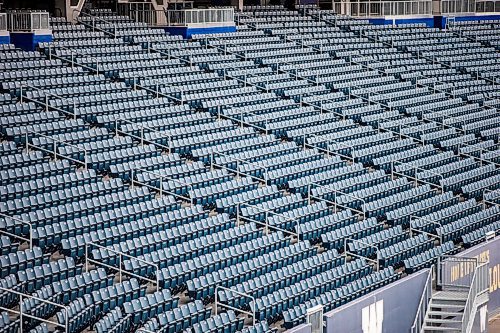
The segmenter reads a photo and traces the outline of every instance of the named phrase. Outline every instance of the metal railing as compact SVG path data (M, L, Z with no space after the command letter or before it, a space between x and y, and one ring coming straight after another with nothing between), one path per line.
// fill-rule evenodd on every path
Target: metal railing
M463 14L486 13L491 13L500 12L500 0L441 0L439 9L441 14ZM451 20L450 23L454 23L454 20Z
M136 123L126 119L119 118L115 120L115 135L117 136L121 135L130 137L140 141L140 145L151 144L157 147L163 151L168 151L166 152L171 153L172 147L172 136L168 134L164 131L160 131L150 127L148 127L140 123ZM157 133L159 137L149 139L145 137L145 131L153 134ZM168 145L164 145L155 141L155 139L161 139L164 138L168 139ZM125 125L128 125L133 128L129 131L122 128L121 123L125 123ZM136 135L135 131L139 131L139 135Z
M54 138L49 136L44 135L40 133L31 131L27 131L24 133L25 139L25 148L28 153L31 148L36 149L49 154L53 155L53 160L58 160L58 158L63 158L80 165L87 171L88 165L88 154L86 149L80 147ZM66 146L75 148L76 151L83 153L83 161L66 155L61 154L58 150L58 146ZM42 137L48 141L52 141L52 145L53 149L49 149L36 145L29 141L30 135L35 136Z
M137 279L146 281L155 285L157 289L154 291L159 291L159 275L160 271L158 265L133 256L127 254L99 244L92 242L87 242L85 245L85 272L89 272L89 263L98 266L102 266L107 268L118 272L119 276L119 283L121 283L124 275L126 275L137 278ZM124 258L125 258L131 261L136 261L143 265L150 266L155 268L155 279L150 279L146 277L127 271L122 267ZM118 267L111 265L105 263L89 257L90 252L91 254L91 247L93 247L107 252L109 256L113 255L118 257Z
M399 176L407 178L414 182L415 187L421 184L426 184L432 187L435 187L439 189L441 193L444 193L443 182L444 182L444 178L442 174L435 172L416 166L410 162L404 162L397 160L393 160L391 163L391 179L395 181L395 176ZM428 179L436 177L440 180L436 183L422 179L423 178ZM397 171L396 168L399 164L405 169L403 170ZM413 170L413 176L404 172L409 170Z
M337 190L327 185L323 185L316 183L310 183L307 187L307 194L308 204L311 204L312 200L323 201L327 204L334 207L334 213L338 212L340 208L351 211L355 214L358 214L362 216L364 221L366 218L366 212L363 210L366 205L366 201L362 198L355 196L355 195ZM355 200L361 203L361 210L356 209L348 206L337 203L337 196L345 196ZM315 196L313 193L313 188L323 189L323 193L317 193ZM325 195L333 195L333 200L330 200L323 197Z
M344 241L344 251L343 255L347 257L348 256L356 258L364 259L365 260L371 262L375 264L376 271L380 271L380 257L379 248L376 246L372 244L367 243L357 239L349 238L345 238ZM375 259L369 258L368 256L364 256L356 253L350 250L349 249L348 245L349 243L356 244L360 244L365 248L371 248L375 250ZM361 250L363 249L362 247Z
M269 209L264 208L254 205L243 202L239 202L237 206L237 226L239 226L241 220L242 221L252 222L264 227L267 235L269 234L269 230L279 231L289 235L297 238L297 241L300 241L300 225L299 220L289 217L280 213L275 212ZM280 223L286 222L290 222L295 224L295 232L279 227L275 225L269 225L269 219L273 217L280 219ZM257 220L257 219L242 215L242 208L246 208L244 207L256 210L258 214L264 214L264 222Z
M20 103L24 103L25 100L35 103L44 107L45 112L49 112L51 109L66 115L74 119L77 119L76 110L76 100L77 99L73 98L73 103L72 108L73 112L51 105L49 97L53 97L59 100L65 101L68 99L45 90L29 85L25 84L21 84L20 89ZM24 94L30 91L36 91L42 94L44 102L40 100L36 98L30 98Z
M24 318L27 318L42 322L52 326L58 327L63 329L63 332L68 333L70 332L69 323L69 309L67 306L56 303L45 299L39 298L35 296L29 295L16 291L12 289L8 289L0 286L0 291L13 293L19 297L19 307L14 309L7 308L0 305L0 310L8 312L15 314L19 316L19 333L23 333L27 332L29 328L24 327L25 322ZM23 300L33 300L62 310L64 314L64 324L62 324L57 321L53 321L32 315L24 312L25 310L25 306L22 306Z
M0 13L0 31L6 31L7 29L7 14L5 13Z
M474 310L476 307L476 299L480 296L484 294L488 295L489 289L489 262L485 262L480 264L475 268L465 306L462 319L462 331L467 333L472 331L472 327L474 320L475 315L473 315L475 311Z
M437 228L441 228L442 224L436 221L425 218L419 216L411 215L410 218L410 237L413 237L414 233L419 233L427 235L427 236L432 238L436 238L439 240L440 244L443 244L443 239L442 235L434 234L430 232L424 230L418 229L421 228L417 225L416 224L415 220L416 221L420 220L425 222L428 224L424 226L426 226L430 224L436 226Z
M242 159L237 158L231 155L219 152L212 152L210 155L210 170L212 171L216 167L221 169L225 169L229 171L235 173L236 177L239 178L242 176L246 176L266 184L268 183L268 168L263 164ZM253 171L262 170L263 176L261 177L245 172L240 170L241 165L251 165L257 167L257 169ZM226 159L225 163L220 164L216 162L216 155ZM231 164L235 164L234 168L231 167Z
M29 249L32 249L33 243L32 239L33 231L33 227L30 223L15 217L10 216L3 213L0 213L0 218L2 218L6 220L9 219L16 223L21 224L27 225L29 229L29 234L27 238L12 233L4 230L0 230L0 234L3 234L13 238L19 239L19 240L27 242L29 245Z
M218 314L218 308L219 306L225 308L245 314L252 317L252 324L254 327L256 322L255 311L255 299L253 296L228 288L221 286L216 286L215 291L215 306L214 310L216 317ZM229 305L220 302L219 298L218 293L219 290L223 290L226 292L230 292L249 299L252 301L253 307L250 307L251 311L247 311L243 310L240 308L233 307Z
M181 25L204 24L229 24L234 25L234 8L220 8L198 9L172 10L166 10L167 24L170 26Z
M437 286L440 286L444 290L460 290L469 289L472 284L474 273L478 265L478 258L468 257L460 257L448 255L444 255L439 257L438 256L437 266Z
M193 206L193 198L176 193L175 190L165 189L164 187L164 183L172 182L188 189L188 193L193 191L193 187L192 185L162 174L144 169L139 168L131 171L131 182L132 188L137 185L144 186L148 188L152 189L158 192L160 197L162 197L164 193L168 194L180 199L188 202ZM135 179L134 175L138 174L150 175L150 178L159 179L159 187L155 186L145 180L142 182Z
M10 31L27 31L42 30L46 30L50 29L49 14L48 12L42 11L16 10L7 11L7 29Z
M87 22L87 20L83 20L79 19L78 22L92 29L93 33L95 31L99 31L109 35L110 36L116 38L117 27L115 22L108 21L99 17L95 16L79 10L78 9L74 9L72 15L74 21L76 19L74 18L86 17L91 18L91 23ZM112 32L110 31L96 26L96 22L99 23L108 25L112 26Z
M424 288L417 310L413 324L410 330L410 333L421 333L421 331L425 321L427 310L429 306L433 291L432 288L432 284L433 268L431 268L426 280Z
M345 14L355 17L372 17L395 16L422 15L432 15L432 0L413 0L397 1L357 0L351 0L340 5L344 6Z

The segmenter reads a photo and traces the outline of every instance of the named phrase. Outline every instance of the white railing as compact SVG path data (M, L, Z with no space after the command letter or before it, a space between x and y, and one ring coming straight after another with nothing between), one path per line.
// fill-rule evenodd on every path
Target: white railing
M146 126L140 123L135 123L126 119L119 118L115 120L115 135L117 136L120 134L125 136L129 136L138 140L139 140L141 145L151 144L159 148L164 151L171 152L172 148L172 136L168 134L164 131L160 131ZM144 138L145 131L152 133L158 133L159 135L156 139L164 138L168 138L168 147L155 141L155 138L150 139ZM130 132L134 132L134 128L129 132L122 129L122 126L120 126L120 123L124 123L127 125L138 128L139 136Z
M345 143L326 138L323 142L322 135L311 135L307 133L303 135L303 148L316 149L330 157L335 155L348 160L353 163L355 163L355 159L354 154L355 150L353 145L349 145ZM317 137L320 141L316 144L308 143L308 139L312 139ZM342 149L347 149L351 154L351 156L338 152ZM320 145L321 143L325 144L326 148L322 148ZM332 145L339 146L336 150Z
M78 22L92 29L93 32L97 30L98 31L102 32L116 38L116 30L117 32L116 23L114 22L108 21L99 17L86 13L77 9L74 9L72 14L73 18L73 22L74 21L79 17L88 17L92 19L91 24L89 23L85 20L78 20ZM107 30L96 27L96 22L101 23L112 26L113 28L113 32L111 32Z
M443 244L443 240L442 235L440 235L434 234L424 230L419 229L419 228L418 224L417 226L415 221L416 221L420 220L436 226L436 227L441 228L442 224L436 221L421 217L412 215L410 217L410 237L413 237L415 233L419 233L427 235L428 237L435 238L439 240L440 244Z
M0 13L0 31L6 31L7 29L7 14L5 13Z
M235 157L224 153L218 152L212 152L210 155L210 168L212 171L216 167L221 169L225 169L231 172L235 173L237 178L244 176L257 180L266 184L268 183L268 168L264 165L260 163L241 159ZM263 171L263 177L256 176L239 170L242 165L249 165L257 167L254 171L261 170ZM220 164L216 162L216 157L219 156L226 159L225 163ZM231 168L231 166L225 164L236 164L236 168Z
M485 206L486 209L486 204L489 204L493 206L500 206L500 189L493 190L489 189L485 189L483 192L483 203ZM487 198L488 195L491 195L491 198Z
M439 189L441 193L444 193L443 182L444 182L444 178L442 174L435 172L416 166L410 162L404 162L397 160L393 160L391 163L391 179L395 181L395 176L399 176L407 178L413 181L416 187L420 184L426 184ZM418 175L424 173L430 175L424 178L438 177L440 180L437 184L420 178ZM397 171L396 168L399 164L405 169L402 171ZM414 176L409 175L404 172L409 170L413 170Z
M496 167L500 167L500 164L497 163L488 159L484 158L484 154L492 151L487 148L481 147L474 147L473 145L469 145L465 143L460 143L456 145L458 154L461 156L464 156L479 161L481 166L485 164L492 164L496 166ZM471 146L472 150L468 152L464 152L463 153L462 148L466 148ZM479 155L480 156L475 156L473 153L478 151Z
M107 268L118 272L119 281L121 284L124 275L126 275L137 278L137 279L146 281L155 285L156 287L156 291L159 291L159 275L160 271L158 265L133 256L127 254L99 244L93 242L89 242L85 244L85 272L89 272L89 264L92 264L96 266L102 266ZM146 266L154 267L155 271L155 279L150 279L146 277L124 270L123 266L123 262L124 258L132 261L136 261ZM90 258L91 248L93 247L105 251L106 251L109 256L114 255L118 257L118 267L110 265L92 258Z
M467 298L463 314L462 321L462 332L468 333L472 331L472 327L474 320L474 309L477 304L475 303L477 298L485 293L487 295L489 291L489 262L481 263L475 268Z
M190 9L178 10L166 10L167 22L168 26L184 25L201 24L212 24L233 25L235 24L234 17L234 8L229 8Z
M131 171L131 184L132 188L137 185L144 186L148 188L152 189L158 192L160 197L162 197L164 193L168 194L180 199L188 202L193 206L193 198L176 193L175 190L165 189L164 186L164 182L172 182L182 186L188 188L188 193L193 191L193 187L192 185L162 174L144 169L139 168ZM142 174L149 175L155 179L159 179L159 188L146 181L141 182L141 181L135 179L138 174Z
M267 235L269 234L269 230L279 231L297 238L297 241L300 241L300 225L299 220L294 219L285 215L273 211L269 209L264 208L254 205L243 202L239 202L237 206L237 218L236 216L237 225L238 227L240 223L245 221L254 223L264 227ZM269 224L269 219L272 217L277 217L281 223L285 222L289 222L295 225L295 232L273 225ZM247 216L243 216L242 212L242 208L247 208L252 209L257 211L257 214L264 214L264 222L255 219Z
M472 283L473 274L478 265L478 258L468 257L461 257L449 255L440 255L436 264L437 272L437 286L440 286L444 290L460 290L469 289Z
M252 317L252 325L254 326L256 322L255 311L255 299L253 296L228 288L221 286L216 286L215 293L215 306L214 310L216 317L218 314L218 308L219 306L225 308L245 314ZM220 302L219 295L218 297L218 292L219 290L223 290L227 293L233 293L240 296L250 299L252 301L253 307L254 308L250 307L251 311L246 311L239 308L233 307L229 305Z
M26 152L30 152L30 148L36 149L49 154L53 155L53 159L56 160L60 158L66 159L77 164L82 165L85 170L87 169L88 165L88 154L86 149L77 146L39 133L37 132L27 131L23 134L25 134L25 146ZM61 154L58 150L59 145L60 146L74 147L78 152L83 152L83 161L74 158L66 155ZM33 144L30 140L30 134L37 137L41 137L53 142L52 143L53 148L52 150Z
M27 225L29 229L29 234L27 238L9 232L4 230L0 230L0 234L3 234L13 238L19 239L19 240L27 242L29 245L29 249L32 249L33 245L32 237L33 233L33 227L30 223L15 217L12 217L3 213L0 213L0 218L2 218L6 220L11 220L16 223Z
M355 17L373 17L394 16L427 15L432 15L432 0L415 0L393 1L360 0L350 0L347 2L342 2L341 4L344 10L342 14L346 14Z
M23 31L46 30L50 30L49 13L44 11L17 10L12 11L7 11L7 29L10 31Z
M53 97L60 100L67 100L63 97L42 89L29 85L25 84L21 84L20 89L20 103L24 103L25 100L41 105L45 108L45 112L49 112L51 108L56 111L69 116L74 119L77 119L76 112L76 103L74 99L73 103L73 112L59 108L49 104L49 96ZM23 95L28 91L36 91L41 92L44 96L44 102L41 101L35 98L31 98Z
M0 291L12 293L19 297L19 305L18 309L12 309L0 306L0 310L12 313L19 316L19 333L26 333L29 329L24 327L24 318L28 318L54 326L62 328L64 333L69 333L69 309L67 306L56 303L45 299L39 298L35 296L29 295L10 289L4 288L0 286ZM24 306L22 306L23 300L33 300L62 310L64 314L64 324L62 324L57 321L53 321L38 317L24 312Z
M375 264L376 271L380 271L380 259L379 248L375 245L364 242L363 241L351 238L345 238L344 241L344 252L343 254L345 257L350 256L352 257L364 259ZM372 259L366 256L361 255L349 250L349 246L348 248L349 243L353 243L353 244L357 243L362 245L365 248L371 248L375 250L376 259Z
M366 218L366 213L363 207L365 207L366 203L364 199L351 194L340 191L326 185L322 185L318 183L308 183L307 193L308 203L311 204L312 200L323 201L329 205L334 206L334 212L337 213L340 208L352 211L354 214L358 214L362 216L364 221ZM349 205L342 205L337 202L337 196L345 196L360 202L361 210L356 209L348 206ZM323 193L321 193L314 195L312 190L315 188L324 189ZM324 195L333 195L333 201L322 197Z
M250 111L245 111L242 107L239 111L239 118L223 113L221 109L221 105L217 105L217 114L219 120L223 118L231 120L236 123L240 125L241 128L246 127L244 126L252 127L256 129L265 133L266 135L269 134L268 123L268 118L264 116L257 114L253 113ZM265 125L261 126L252 122L246 121L244 120L245 116L254 117L258 119L258 120L254 122L261 122ZM235 79L238 80L240 79Z
M432 267L426 279L425 285L419 303L413 324L410 330L410 333L421 333L422 328L425 321L427 310L429 306L433 291L432 288L432 277L434 271Z
M66 47L52 43L49 43L48 48L48 56L50 61L53 58L58 59L62 61L69 62L73 69L76 65L91 71L96 72L97 75L99 75L99 59L89 54L82 53ZM75 55L84 58L88 58L95 62L95 68L87 65L76 62ZM57 54L56 50L64 50L70 52L70 57L69 59L62 55Z

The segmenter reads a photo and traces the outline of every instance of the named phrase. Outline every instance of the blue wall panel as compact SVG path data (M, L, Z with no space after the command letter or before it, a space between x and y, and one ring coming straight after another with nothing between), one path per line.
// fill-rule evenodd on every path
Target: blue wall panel
M424 23L429 27L434 27L434 17L417 17L413 18L398 18L393 20L392 18L385 18L369 19L369 23L376 25L392 25L394 21L397 24L403 24L420 23Z
M0 44L9 44L10 42L10 35L8 34L4 35L0 35Z
M198 27L194 28L190 27L166 27L164 30L172 35L181 35L185 38L191 38L192 35L197 34L210 34L221 33L236 32L236 26L224 26L222 27Z
M24 50L31 51L36 50L39 42L52 42L52 34L38 34L31 32L12 32L10 40L15 46Z

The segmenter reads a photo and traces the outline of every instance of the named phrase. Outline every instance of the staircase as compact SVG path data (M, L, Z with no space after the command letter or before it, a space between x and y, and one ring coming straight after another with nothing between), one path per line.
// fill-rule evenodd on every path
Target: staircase
M412 333L471 333L472 327L478 308L488 302L489 275L488 268L488 262L479 263L477 258L470 258L451 256L441 256L436 266L437 276L436 286L432 289L432 283L428 280L421 299L414 323L410 331ZM465 266L469 274L463 274Z
M432 295L422 330L424 332L436 332L438 333L445 332L461 333L463 314L467 300L468 291L463 292L459 291L438 291Z

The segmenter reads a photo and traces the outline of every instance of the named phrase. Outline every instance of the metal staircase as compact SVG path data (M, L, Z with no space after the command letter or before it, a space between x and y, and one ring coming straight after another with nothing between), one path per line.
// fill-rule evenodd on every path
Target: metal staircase
M488 268L488 262L480 263L477 258L470 258L451 256L444 256L438 259L436 274L437 279L434 289L429 281L424 290L416 316L415 320L410 333L471 333L474 320L479 307L488 302L489 275Z

